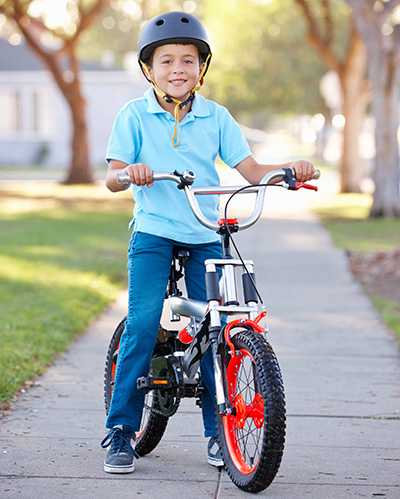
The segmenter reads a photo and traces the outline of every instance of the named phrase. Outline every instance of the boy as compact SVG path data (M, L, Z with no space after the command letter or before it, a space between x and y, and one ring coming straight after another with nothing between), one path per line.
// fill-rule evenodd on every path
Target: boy
M107 152L108 170L106 180L107 187L114 192L128 188L117 183L117 174L123 171L129 175L133 184L136 203L132 235L128 251L129 302L127 324L121 339L113 395L106 425L110 431L101 444L108 448L103 470L110 473L126 473L134 471L134 451L130 443L140 426L144 397L136 388L136 379L147 374L159 324L172 254L173 246L187 247L191 253L185 269L185 281L189 297L205 301L204 260L221 257L221 246L217 234L198 224L183 194L170 182L152 183L152 171L161 172L186 169L195 171L197 185L218 185L219 181L214 162L218 154L229 167L236 168L250 183L257 184L267 172L277 168L292 166L299 182L313 178L314 168L311 163L301 161L285 165L260 165L255 161L238 125L225 108L196 94L202 83L210 63L211 53L206 31L195 17L183 12L170 12L151 19L145 26L139 38L139 63L151 86L142 98L128 102L119 112L113 126ZM209 350L201 361L201 377L205 389L202 398L204 434L208 439L208 463L215 466L224 465L216 440L215 393L211 352ZM207 218L215 220L219 217L217 201L203 196L198 202Z

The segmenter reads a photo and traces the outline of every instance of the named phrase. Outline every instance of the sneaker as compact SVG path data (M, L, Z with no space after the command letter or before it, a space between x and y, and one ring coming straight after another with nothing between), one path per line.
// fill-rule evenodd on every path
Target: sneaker
M219 467L224 466L224 463L221 450L218 443L217 437L212 437L209 439L208 446L208 463L213 466Z
M100 444L104 448L109 447L104 462L104 471L108 473L129 473L135 470L134 458L138 457L131 444L131 439L133 438L134 434L128 426L119 425L112 428Z

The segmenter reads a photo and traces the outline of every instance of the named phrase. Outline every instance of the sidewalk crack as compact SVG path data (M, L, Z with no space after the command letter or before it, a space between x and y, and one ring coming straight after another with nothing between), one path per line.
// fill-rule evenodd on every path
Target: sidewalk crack
M218 472L218 477L216 490L213 499L220 499L220 493L222 484L222 480L223 468L221 467Z

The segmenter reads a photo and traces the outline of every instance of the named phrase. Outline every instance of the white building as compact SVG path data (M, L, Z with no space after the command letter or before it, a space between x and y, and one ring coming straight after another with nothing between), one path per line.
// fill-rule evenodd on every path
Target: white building
M70 157L71 123L68 106L63 96L54 82L52 76L33 52L26 45L12 46L5 40L0 39L0 165L16 165L25 166L35 164L64 167L69 164ZM91 161L94 165L103 163L107 140L115 114L122 105L129 100L143 94L146 87L146 81L140 74L139 67L133 75L126 71L104 68L99 64L82 62L81 67L82 88L87 102L87 120L89 132L90 154Z

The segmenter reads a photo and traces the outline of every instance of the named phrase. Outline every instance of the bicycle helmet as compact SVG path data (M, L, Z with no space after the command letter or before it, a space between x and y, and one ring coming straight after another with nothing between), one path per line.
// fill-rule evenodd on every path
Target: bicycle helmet
M175 119L175 124L172 139L172 144L175 148L178 144L179 111L193 101L195 92L200 88L203 83L205 75L208 69L212 55L206 31L197 18L184 12L175 11L162 14L149 20L140 33L138 41L138 62L146 78L151 84L157 94L164 100L169 103L175 103L174 115ZM198 48L199 54L202 64L202 68L196 85L189 93L188 97L183 101L169 95L158 86L151 76L150 67L150 63L153 52L158 47L167 44L178 44L180 43L189 43L194 45Z
M207 32L197 18L187 13L178 11L175 11L162 14L150 19L141 31L138 42L138 59L144 63L148 64L155 48L168 43L192 43L198 48L201 59L206 65L203 75L204 76L208 68L212 54L211 53Z

